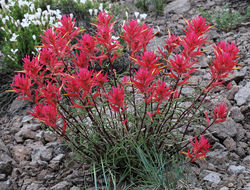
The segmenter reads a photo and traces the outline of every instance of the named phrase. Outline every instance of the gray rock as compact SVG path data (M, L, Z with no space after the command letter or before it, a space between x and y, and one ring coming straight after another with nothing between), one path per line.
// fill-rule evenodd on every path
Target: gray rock
M51 186L51 190L66 190L70 188L71 184L70 183L66 181L63 181L59 183L52 187Z
M2 174L6 174L7 175L11 174L13 168L12 165L11 161L6 161L8 162L4 161L0 161L0 173Z
M3 190L10 190L11 188L11 183L8 179L7 181L1 182L0 183L0 189Z
M216 124L210 128L209 129L210 132L216 137L222 140L226 139L228 136L231 137L235 137L235 136L237 133L238 124L233 120L229 118L225 122Z
M6 175L4 174L0 174L0 181L4 181L6 179Z
M219 189L220 190L229 190L229 188L225 186Z
M236 153L242 158L246 156L245 151L242 147L237 147L236 149Z
M69 189L71 190L80 190L80 188L76 186L74 186Z
M236 175L240 173L242 173L247 169L243 166L240 166L230 165L228 169L229 172L233 174L237 174Z
M55 134L53 132L49 131L45 131L44 134L44 140L47 142L55 142L57 138Z
M231 137L227 137L224 141L223 143L228 150L231 151L236 150L236 143Z
M170 11L175 13L180 14L188 11L191 7L190 1L188 0L175 0L167 4L165 8L164 9L164 15L170 14L169 13Z
M233 88L231 90L227 91L227 99L232 100L234 100L235 94L239 91L239 87L237 86L233 86Z
M250 82L249 82L236 93L234 98L237 103L238 106L241 106L242 105L250 102Z
M221 180L220 175L221 174L214 172L212 172L210 173L202 179L206 181L209 181L216 184L220 183Z
M14 160L18 162L19 164L22 161L26 161L30 160L31 156L32 149L28 147L21 145L16 145L18 146L14 146L12 149L12 153Z
M26 190L35 190L39 189L40 185L36 183L31 183L31 184L27 186Z
M42 161L47 161L47 162L51 160L52 158L53 153L53 149L51 148L46 148L45 150L41 152L40 157Z
M245 164L245 165L250 167L250 155L246 156L243 160L243 164Z
M33 118L33 116L29 115L23 117L21 122L24 123L32 120Z
M236 107L232 107L230 111L230 117L236 122L242 122L244 119L244 115L241 113L240 108L235 106Z

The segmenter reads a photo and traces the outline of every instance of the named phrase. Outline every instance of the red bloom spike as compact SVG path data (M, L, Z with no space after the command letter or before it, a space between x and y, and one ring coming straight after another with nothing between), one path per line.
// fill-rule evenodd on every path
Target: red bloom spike
M199 17L194 18L191 20L187 21L187 25L188 25L186 28L187 32L193 32L199 36L200 36L209 31L211 27L210 26L209 24L206 24L206 18L201 16L197 16Z
M111 25L113 16L110 15L110 12L108 15L104 10L103 12L99 12L98 16L96 17L98 21L99 22L94 23L95 25L100 26L107 26Z
M66 37L68 42L70 40L72 39L81 32L78 31L80 31L80 27L79 26L76 30L74 26L75 22L75 18L73 21L72 18L70 16L64 15L63 14L62 19L59 19L59 21L61 25L62 26L56 27L55 27L57 31L59 31L65 39Z
M141 31L142 29L141 37L140 37L142 45L144 52L147 50L146 47L149 43L150 40L154 38L155 34L153 32L153 27L149 27L148 24L143 24L142 27Z
M140 38L142 32L142 28L137 21L133 20L129 20L128 23L123 26L124 32L124 36L122 36L123 40L127 42L130 50L134 53L133 54L138 51L141 47Z
M163 100L169 99L168 98L169 96L172 92L171 87L168 87L165 82L158 82L158 83L155 88L155 93L154 98L155 96L155 101L159 101L160 104Z
M124 91L122 87L112 87L112 90L106 95L107 99L107 100L114 111L118 112L120 108L124 109L123 105L124 101L124 97L125 97Z
M226 107L226 104L222 103L217 107L215 107L213 111L213 115L215 123L225 122L224 121L226 120L228 113L228 111Z
M140 68L138 72L136 72L136 74L134 78L137 80L131 79L131 80L133 83L135 88L138 88L141 92L141 93L149 95L152 91L152 86L153 88L152 84L154 77L152 71L148 71L148 70L144 68Z
M158 68L158 67L157 63L160 58L158 55L157 57L153 51L145 51L144 53L137 57L136 63L137 63L141 66L149 70L149 71L153 71L153 70Z
M191 152L189 149L187 153L186 152L182 152L183 154L191 159L190 162L193 162L200 159L205 159L206 155L206 154L209 150L209 149L211 146L207 138L206 140L204 136L201 136L198 141L196 135L195 137L195 141L194 141L190 139L190 141L192 145Z
M169 54L177 47L181 44L181 40L177 35L173 34L170 35L169 33L169 36L165 41L166 44L163 46L165 50L166 49L168 51L168 55Z
M56 107L52 105L36 104L36 106L34 107L32 112L29 113L34 117L38 119L47 125L55 129L57 129L56 121L61 117L60 115L59 117L58 112Z
M32 90L31 88L33 85L30 78L26 75L21 75L19 72L14 78L11 87L13 90L15 92L19 94L18 98L21 99L26 99L32 101L32 96L31 94Z

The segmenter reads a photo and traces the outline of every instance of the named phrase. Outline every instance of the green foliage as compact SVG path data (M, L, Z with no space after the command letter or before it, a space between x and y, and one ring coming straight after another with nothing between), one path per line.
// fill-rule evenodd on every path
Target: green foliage
M136 0L135 4L136 4L137 7L145 11L149 11L151 9L157 13L157 14L161 14L162 13L164 4L168 3L167 2L167 0Z
M207 21L213 24L215 24L218 29L225 31L229 31L236 28L239 25L245 20L249 18L250 18L250 6L247 7L246 12L245 14L241 14L239 11L235 11L231 9L228 8L228 5L225 5L219 10L218 11L214 9L210 11L212 12L211 13L204 11L201 7L200 10L202 16L207 18Z
M6 4L2 4L2 8L0 11L0 17L2 18L0 21L1 47L1 51L4 55L3 62L4 60L4 64L1 69L8 71L11 71L15 69L20 69L22 65L22 59L27 55L31 56L36 53L35 46L40 45L40 36L41 32L51 25L56 23L58 18L60 18L60 10L50 10L49 6L44 12L42 10L37 2L25 1L21 1L13 0L15 1L10 1Z

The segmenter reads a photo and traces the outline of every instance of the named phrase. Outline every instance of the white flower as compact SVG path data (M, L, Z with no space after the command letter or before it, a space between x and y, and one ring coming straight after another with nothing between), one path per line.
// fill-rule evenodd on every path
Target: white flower
M32 37L35 41L36 40L36 36L34 35L32 35Z
M70 17L72 20L73 18L73 14L71 12Z
M140 23L142 21L139 19L137 19L137 22Z
M138 12L134 12L135 17L138 18L138 17L140 13Z
M126 17L128 20L128 12L126 10L125 15L126 13Z
M37 8L37 12L40 13L42 12L42 9L41 8Z
M93 9L89 9L89 12L92 17L93 11Z
M156 25L158 32L160 32L160 28L161 27L157 26Z
M103 11L103 3L100 3L99 8L100 11Z
M2 20L3 24L6 24L6 19L4 17Z
M4 27L1 27L0 29L4 31L5 31Z
M112 5L110 2L108 5L109 10L110 8L111 10Z
M13 61L14 61L16 60L9 55L6 55Z
M4 18L9 21L9 17L8 15Z
M94 15L97 16L98 12L98 10L96 9L94 9Z
M17 37L20 35L15 35L17 34L13 33L12 38L10 40L11 42L15 42Z
M12 34L12 32L9 28L9 34Z
M13 50L15 49L11 49L11 51L13 54L17 54L15 53L19 50L17 49Z
M50 5L47 5L47 10L50 11Z
M124 26L126 22L124 19L122 22L122 26Z
M35 7L33 3L30 5L30 9L33 13L35 11Z
M143 13L145 14L140 14L140 18L141 20L145 20L147 16L147 14Z
M85 4L86 2L86 0L80 0L81 3Z

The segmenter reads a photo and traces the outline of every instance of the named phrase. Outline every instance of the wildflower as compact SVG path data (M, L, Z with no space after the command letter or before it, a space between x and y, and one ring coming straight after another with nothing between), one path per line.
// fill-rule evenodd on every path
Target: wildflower
M13 80L13 85L12 83L11 88L14 89L10 91L15 92L19 94L18 98L21 99L23 99L32 100L31 91L32 91L31 88L33 85L30 78L26 75L22 75L19 73L16 75L15 76Z
M36 40L36 36L34 35L32 35L32 37L35 41Z
M136 63L145 68L149 70L149 71L153 71L153 70L158 68L158 67L157 63L160 58L158 55L157 57L153 51L145 51L144 53L139 56L138 57L136 61Z
M147 14L143 13L145 14L140 14L140 18L141 20L145 20L147 16Z
M124 91L122 87L112 87L112 89L106 96L109 103L113 110L117 112L120 108L124 109L123 105L124 99L124 95L125 97Z
M140 14L139 12L134 12L134 14L136 18L137 19Z
M165 82L159 82L159 80L155 88L155 93L154 98L155 96L155 101L159 102L160 103L164 100L166 100L172 92L171 87L167 86Z
M226 107L226 104L222 103L219 105L219 106L214 108L213 112L213 116L215 123L225 122L224 121L226 120L228 113L228 111Z
M92 17L93 11L93 9L89 9L89 12Z
M174 49L174 48L178 47L181 43L181 42L180 38L176 35L174 34L170 34L169 32L169 36L165 41L166 44L163 46L165 50L166 49L168 52L169 55Z
M19 35L18 35L14 33L13 34L10 40L12 42L16 42L18 40L16 40Z
M134 85L134 87L139 89L141 93L148 95L151 91L152 93L152 82L154 78L153 73L153 71L148 71L148 70L144 68L140 68L138 72L136 72L136 74L134 78L137 80L131 79L131 80Z
M173 61L171 58L170 63L170 67L171 65L170 72L172 73L168 75L176 79L181 76L186 76L186 78L188 78L190 77L190 73L191 75L197 67L191 68L196 62L190 62L190 60L182 55L176 54L176 55Z
M206 154L209 150L209 149L211 146L207 138L206 140L204 136L201 136L198 141L196 135L195 137L195 141L194 141L190 139L190 141L192 145L191 152L189 149L188 152L182 152L182 154L183 154L191 159L190 162L193 162L200 159L204 159L205 161Z
M186 28L187 32L193 32L197 35L200 36L209 31L211 27L210 26L209 24L206 24L206 18L201 16L197 16L199 17L194 18L191 20L187 21L188 28L187 26Z
M52 105L42 104L36 104L36 106L34 107L32 112L29 113L34 117L38 119L47 125L55 129L57 129L56 121L62 116L58 115L58 112L56 107Z

